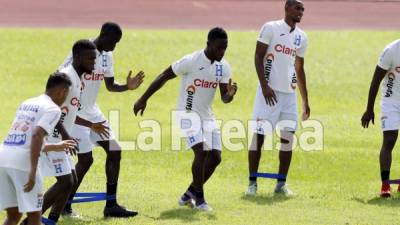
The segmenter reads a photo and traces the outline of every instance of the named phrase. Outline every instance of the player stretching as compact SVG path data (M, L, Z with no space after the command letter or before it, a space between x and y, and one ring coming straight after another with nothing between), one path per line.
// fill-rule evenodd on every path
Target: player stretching
M307 46L307 38L305 33L295 25L301 21L304 10L304 6L302 2L297 0L287 0L285 4L285 18L281 20L266 23L261 29L257 42L255 56L255 65L259 81L260 82L257 89L253 113L253 119L257 121L257 126L254 130L254 134L248 155L249 167L249 185L246 195L256 195L257 189L257 178L251 174L258 172L259 163L261 156L261 151L264 141L264 135L271 134L271 130L265 129L265 123L270 123L273 129L278 128L281 133L281 146L279 154L279 174L283 174L285 177L278 179L275 189L275 193L281 193L289 195L294 194L286 186L286 176L288 173L292 155L292 147L293 136L297 126L297 107L295 90L297 81L303 102L303 120L309 119L310 109L308 102L304 64L304 57ZM285 126L282 122L286 122Z
M362 117L361 121L364 128L368 128L369 123L371 120L374 125L374 105L379 86L383 79L383 82L381 88L381 124L383 132L383 142L380 153L380 163L381 179L382 183L380 196L386 198L391 196L391 190L389 182L390 171L392 160L392 151L396 142L400 125L400 74L400 39L388 44L381 55L375 70L369 91L368 102L366 110ZM400 192L400 184L397 191Z
M210 30L208 34L207 48L204 50L197 51L184 57L180 60L174 63L155 79L140 99L134 104L134 112L136 116L139 111L142 115L146 107L147 100L169 80L181 75L181 86L177 109L183 112L194 112L198 114L202 122L202 127L197 134L188 135L187 140L187 146L192 148L194 152L194 159L192 167L193 180L189 187L179 200L179 205L193 204L194 200L197 209L208 211L212 210L205 200L204 196L203 185L211 176L221 160L221 137L212 113L211 104L218 85L220 89L221 98L224 103L228 103L232 101L237 89L236 83L231 84L230 73L230 65L223 59L228 43L228 39L225 30L217 27Z
M122 36L122 31L119 25L111 22L103 23L99 36L93 41L97 46L95 67L92 73L84 74L82 80L82 90L80 102L80 107L75 124L72 129L71 136L77 138L79 147L78 157L78 161L76 165L76 170L78 181L73 190L69 200L71 200L87 172L93 163L92 150L95 145L101 146L105 151L107 155L105 166L107 181L107 196L116 196L118 180L120 168L121 148L115 139L111 130L108 130L105 135L101 131L102 127L109 127L108 122L96 103L96 99L98 95L100 86L104 79L107 90L114 92L122 92L136 89L142 83L144 76L144 72L139 72L135 77L131 77L130 71L125 85L120 85L114 81L114 77L112 52ZM137 215L137 212L128 210L118 204L116 198L105 201L107 202L103 212L105 217L129 217ZM67 204L65 208L64 213L68 215L73 215L71 205ZM69 56L61 67L65 67L71 63L72 58Z

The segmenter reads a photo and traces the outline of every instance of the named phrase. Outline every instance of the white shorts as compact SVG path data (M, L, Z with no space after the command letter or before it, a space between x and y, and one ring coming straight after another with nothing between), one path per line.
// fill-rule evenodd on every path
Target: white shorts
M295 131L297 127L297 122L298 120L296 94L294 93L285 93L277 91L274 91L277 99L277 103L273 106L267 105L260 86L257 87L255 101L253 111L253 119L255 122L250 129L252 129L254 133L265 135L270 134L277 128L281 130L290 131Z
M24 186L27 182L29 177L29 172L24 171L10 168L6 168L0 167L0 185L1 189L0 200L0 210L14 207L18 207L20 213L35 212L42 210L43 198L44 195L42 185L42 180L39 174L37 174L36 179L35 185L30 192L24 192Z
M383 131L395 130L399 130L400 126L400 103L394 102L381 102L381 126Z
M75 166L71 155L63 151L64 152L57 152L51 151L46 153L42 153L40 157L40 171L42 176L58 177L64 175L71 174L71 171L75 169Z
M107 121L103 124L111 129L108 130L109 134L109 138L107 139L102 139L98 134L93 131L88 127L83 126L75 124L73 125L72 129L71 136L77 139L78 141L78 145L79 149L78 154L81 154L91 152L94 147L97 146L97 142L100 141L114 140L115 136L108 122L109 121Z

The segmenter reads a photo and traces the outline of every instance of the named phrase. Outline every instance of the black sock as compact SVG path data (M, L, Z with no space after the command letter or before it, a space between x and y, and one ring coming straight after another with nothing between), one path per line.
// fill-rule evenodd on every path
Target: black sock
M204 196L204 192L202 191L195 191L196 203L196 205L200 205L204 203L205 201Z
M71 211L72 210L71 203L69 203L67 202L64 208L64 210L69 211ZM68 201L72 201L74 197L73 195L70 195Z
M280 182L286 182L286 178L278 178L277 181Z
M381 178L382 182L390 180L389 179L390 175L390 171L381 171Z
M60 215L56 213L50 212L48 218L48 219L57 223L60 216Z
M111 207L117 204L116 195L117 187L117 183L111 184L107 183L107 197L110 196L115 196L115 198L114 199L110 199L106 201L106 207Z
M251 176L249 177L249 181L253 181L256 182L257 181L257 177Z

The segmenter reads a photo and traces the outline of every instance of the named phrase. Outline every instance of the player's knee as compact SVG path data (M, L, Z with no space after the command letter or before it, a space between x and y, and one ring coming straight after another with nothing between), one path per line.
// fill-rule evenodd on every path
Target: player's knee
M73 174L68 174L70 175L66 175L59 178L58 181L60 183L64 189L65 190L71 190L74 185L75 181L74 183L74 179L72 175Z
M396 142L397 138L396 136L392 135L388 135L384 137L384 145L387 146L394 146Z
M78 164L81 164L79 165L88 169L92 165L94 160L93 159L92 155L83 155L85 156L81 155L83 156L78 156Z
M8 211L7 214L7 219L10 223L11 221L11 224L17 224L20 220L22 216L22 214L17 211Z
M119 163L121 160L121 151L110 151L107 155L107 160L111 161L115 163Z
M217 153L218 154L213 154L213 161L215 165L216 166L217 166L221 163L222 159L221 154Z

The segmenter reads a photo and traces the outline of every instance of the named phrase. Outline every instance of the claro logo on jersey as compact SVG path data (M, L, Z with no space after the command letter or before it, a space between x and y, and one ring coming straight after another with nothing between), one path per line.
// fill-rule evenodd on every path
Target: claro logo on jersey
M217 82L208 81L206 80L196 79L194 80L194 84L196 87L209 88L217 88L218 84Z
M191 85L186 88L187 95L186 104L186 110L191 111L193 106L193 101L194 95L196 91L196 87L193 85Z
M274 48L276 52L277 52L287 55L294 57L296 56L296 49L293 49L289 47L284 46L286 45L276 44Z
M266 55L265 61L264 74L264 78L268 81L269 81L272 68L272 64L274 60L274 55L271 53L270 53Z
M386 89L385 97L390 97L393 93L392 89L393 89L395 77L394 73L389 73L388 76L388 81L386 87L387 85L387 91Z
M85 74L84 77L85 80L89 80L96 81L103 80L104 78L104 74L98 73L94 73L94 72L90 74Z

